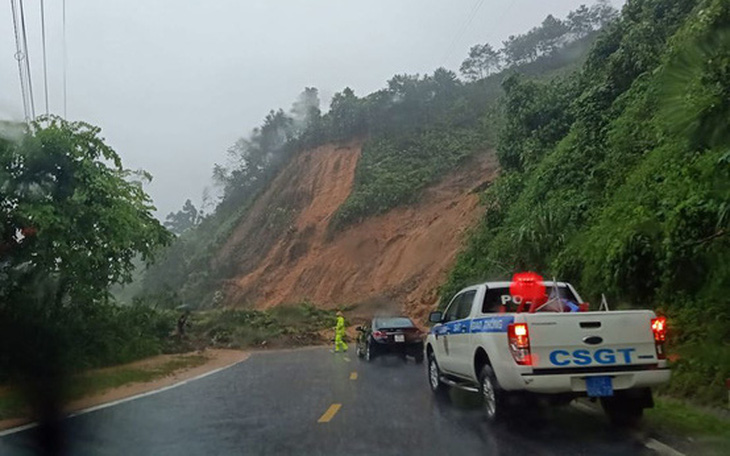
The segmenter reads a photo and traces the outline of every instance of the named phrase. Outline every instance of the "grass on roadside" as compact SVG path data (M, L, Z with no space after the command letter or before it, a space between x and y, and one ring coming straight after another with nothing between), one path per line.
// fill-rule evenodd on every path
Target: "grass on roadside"
M691 437L713 436L724 439L730 444L730 420L720 417L711 411L702 409L671 398L655 398L655 408L646 410L646 421L659 430L678 431Z
M147 382L168 376L179 370L196 367L203 364L208 358L203 355L180 355L173 358L161 365L152 367L135 367L104 370L79 375L71 385L68 392L68 399L73 400L99 393L128 384Z
M153 381L170 375L179 370L196 367L205 363L208 358L203 355L180 355L172 358L161 365L149 366L109 368L92 371L75 376L69 383L65 399L71 401L94 395L129 384ZM0 390L0 420L26 416L28 412L28 406L18 389L4 388Z
M655 408L645 410L645 423L648 427L669 438L680 439L682 443L689 446L693 453L712 455L727 454L727 450L730 446L730 418L721 416L723 412L701 408L676 399L658 396L655 400Z

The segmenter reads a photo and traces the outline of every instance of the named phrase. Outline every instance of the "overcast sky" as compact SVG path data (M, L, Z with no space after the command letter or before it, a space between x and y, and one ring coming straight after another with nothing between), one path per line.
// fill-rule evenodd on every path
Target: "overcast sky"
M592 4L594 0L259 0L165 0L66 0L67 48L67 113L70 120L83 120L101 127L104 136L121 156L126 167L150 171L155 179L147 188L162 215L181 207L187 197L198 203L204 187L209 186L212 164L224 161L226 148L257 125L271 108L287 108L306 85L319 88L324 111L331 95L349 85L359 97L382 87L392 75L400 73L428 73L441 66L457 71L471 44L489 42L497 48L508 35L521 33L540 23L547 13L562 17L581 4ZM23 116L10 3L0 1L0 119L22 120ZM45 0L50 113L63 114L62 0ZM45 113L44 101L39 0L25 2L36 114ZM611 0L616 7L624 1Z

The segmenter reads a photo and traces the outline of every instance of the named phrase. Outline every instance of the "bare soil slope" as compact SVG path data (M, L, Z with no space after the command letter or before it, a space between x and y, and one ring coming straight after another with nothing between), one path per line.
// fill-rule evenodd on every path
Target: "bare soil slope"
M476 223L480 211L474 210L478 203L478 195L472 190L496 177L498 166L493 152L481 154L425 191L417 204L392 210L382 215L369 218L328 238L327 223L350 193L361 148L358 142L345 147L326 146L302 154L295 158L262 196L219 256L219 261L235 261L245 238L256 244L251 247L256 253L239 262L239 273L227 283L226 304L234 306L251 305L262 308L309 299L319 305L330 307L358 304L354 314L367 315L379 310L403 311L421 318L437 302L436 287L442 283L462 243L465 231ZM267 233L259 243L252 237L254 221L265 219L262 213L282 206L281 199L288 196L296 200L286 229L274 237Z

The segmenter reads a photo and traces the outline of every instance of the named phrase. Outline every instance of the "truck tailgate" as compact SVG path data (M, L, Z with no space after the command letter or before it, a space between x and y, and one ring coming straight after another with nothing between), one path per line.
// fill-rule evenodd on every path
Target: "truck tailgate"
M559 374L561 370L584 371L614 369L631 366L641 367L658 362L651 322L655 315L652 311L644 310L626 311L563 313L545 313L523 314L528 327L533 369L542 371L553 370Z

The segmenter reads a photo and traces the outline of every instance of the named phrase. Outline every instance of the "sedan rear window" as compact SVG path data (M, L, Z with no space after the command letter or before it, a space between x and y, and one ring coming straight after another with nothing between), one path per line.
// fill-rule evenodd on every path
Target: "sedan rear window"
M374 321L374 328L410 328L415 326L412 321L408 318L404 317L397 317L393 318L379 318Z

